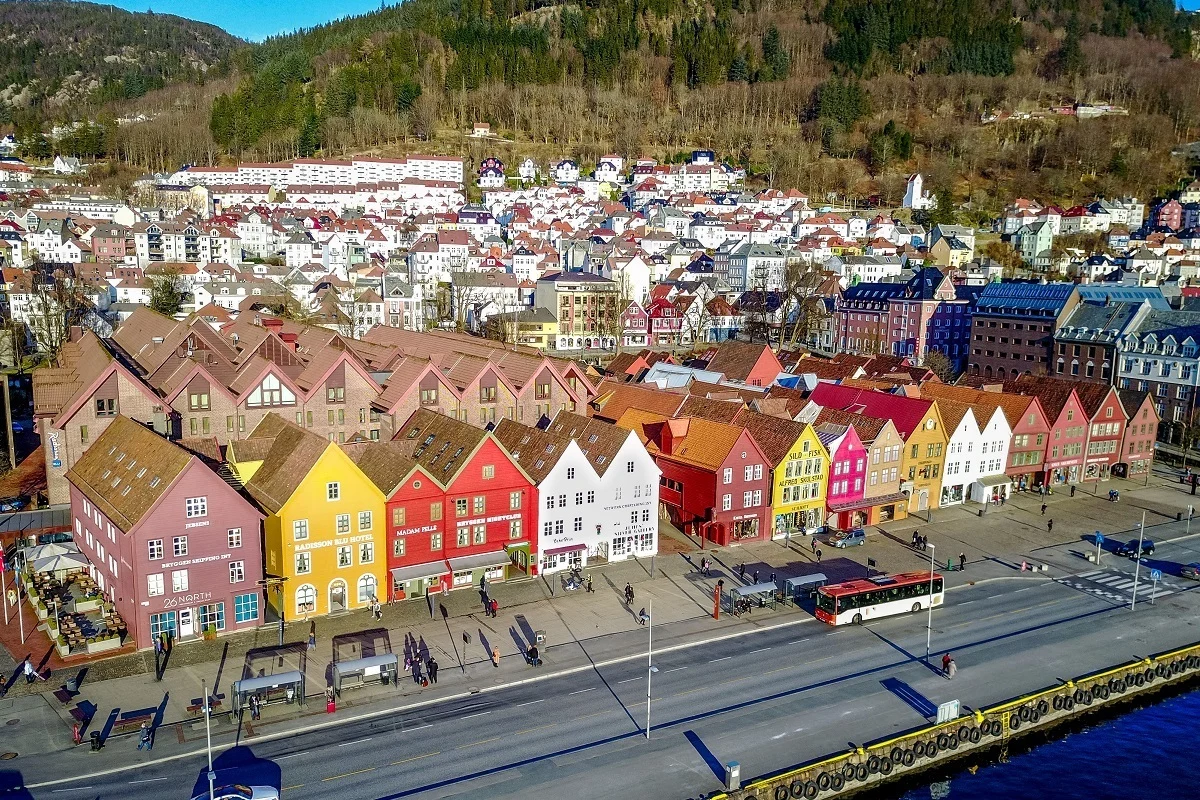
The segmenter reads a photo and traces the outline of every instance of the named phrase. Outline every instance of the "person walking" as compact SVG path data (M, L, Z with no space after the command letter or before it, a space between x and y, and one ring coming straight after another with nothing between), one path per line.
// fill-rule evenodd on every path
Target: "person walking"
M914 530L912 537L911 545L915 550L918 546L920 537L918 531Z
M38 676L38 674L31 661L27 656L23 663L23 673L28 684L32 684Z
M639 625L644 626L646 625L649 619L649 616L644 606L639 612L638 619Z
M752 584L757 585L759 581L759 571L760 570L756 569L753 574L753 579Z
M536 667L541 665L541 662L538 649L536 644L530 646L526 653L526 659L530 666Z
M1047 508L1047 505L1044 501L1041 505L1041 515L1045 516Z
M815 553L817 549L817 539L815 535L811 538L810 544L811 550Z
M948 666L947 673L947 677L949 680L953 680L956 674L957 670L956 662L952 659L951 659Z
M494 646L491 653L491 659L494 667L497 668L499 667L500 654L498 646Z
M770 576L770 583L774 585L777 585L776 577L776 573L772 572Z
M1047 521L1047 527L1048 533L1052 532L1054 524L1053 518Z
M140 730L140 737L138 747L139 751L144 749L148 751L152 750L152 730L147 722L142 722Z
M745 578L745 566L744 562L738 566L739 574L740 577L744 582Z
M412 673L415 684L420 685L422 682L422 663L419 656L413 659L412 664Z
M497 618L498 614L498 601L493 598L490 602L490 610L492 618Z
M815 550L816 562L819 563L821 562L822 554L820 549L819 548Z
M427 663L427 670L431 684L437 684L437 675L439 666L435 658L431 656Z
M589 573L586 579L586 593L594 593L593 581Z
M627 583L624 590L624 595L627 605L631 605L634 600L635 595L634 590L630 583Z
M1076 485L1072 484L1070 488L1070 491L1069 496L1073 498L1075 495L1076 489Z
M965 553L960 552L959 557L959 571L965 571L966 561L967 561Z

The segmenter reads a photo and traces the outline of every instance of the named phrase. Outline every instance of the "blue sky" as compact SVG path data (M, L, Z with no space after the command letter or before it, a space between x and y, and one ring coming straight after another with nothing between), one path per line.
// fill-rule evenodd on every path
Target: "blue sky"
M259 41L269 36L319 24L344 16L364 13L379 8L379 0L334 0L330 2L315 0L291 0L285 3L274 0L161 0L157 2L122 0L114 0L115 5L133 11L152 9L156 12L173 14L218 25L233 34L252 41ZM1200 9L1200 0L1182 0L1183 7L1193 10ZM388 0L388 5L393 4L396 0Z
M276 0L157 0L113 0L114 5L132 11L152 10L157 13L172 14L217 25L233 34L252 41L258 41L275 34L288 32L301 27L309 27L349 15L354 15L378 9L380 0L290 0L283 2ZM394 4L395 0L388 0L388 5Z

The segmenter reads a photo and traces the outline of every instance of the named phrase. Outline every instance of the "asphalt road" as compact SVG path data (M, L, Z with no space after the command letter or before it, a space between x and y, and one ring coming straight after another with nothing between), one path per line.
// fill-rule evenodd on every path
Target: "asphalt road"
M684 799L720 789L723 762L737 760L745 779L920 724L935 715L937 703L959 698L966 706L982 706L1123 660L1200 639L1194 625L1199 596L1169 568L1153 606L1145 585L1133 613L1116 589L1102 594L1090 586L1125 585L1133 563L1109 554L1099 566L1080 566L1091 578L1069 581L1019 575L953 590L933 616L933 662L950 649L961 667L953 683L925 664L925 613L834 629L812 621L654 657L652 735L645 739L647 664L643 660L523 685L395 715L240 748L218 758L219 780L280 784L287 800L334 797L344 800L448 796L544 798L607 796ZM32 790L33 798L156 800L181 798L206 787L199 758ZM1159 545L1155 566L1200 560L1200 541Z

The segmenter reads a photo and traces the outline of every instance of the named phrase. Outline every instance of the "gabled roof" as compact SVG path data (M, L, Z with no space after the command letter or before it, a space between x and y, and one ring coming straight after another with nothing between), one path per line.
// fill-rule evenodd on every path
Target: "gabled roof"
M742 427L694 417L686 417L657 421L647 421L639 417L635 408L623 416L618 425L634 430L633 425L638 425L642 428L641 435L645 436L647 449L651 454L711 471L718 469L726 460L744 431Z
M125 533L136 526L195 459L192 454L125 416L119 414L66 474L68 480Z
M761 359L766 358L773 363L774 374L781 372L782 368L770 347L764 344L757 345L730 340L726 340L718 345L716 353L706 367L711 371L723 373L728 379L742 382L746 381Z
M595 417L616 423L629 408L637 408L661 414L665 417L675 416L686 396L655 389L603 380L597 389Z
M563 410L556 414L548 429L552 433L567 437L575 441L598 474L602 477L612 465L617 454L629 439L630 431L612 424Z
M916 430L931 408L931 401L910 398L899 395L822 383L812 392L811 399L821 405L892 420L900 434L906 439Z
M497 424L494 433L497 440L513 460L519 464L536 484L540 484L554 468L564 453L568 450L572 440L568 437L533 427L505 418Z
M408 448L407 456L445 487L452 482L486 438L490 435L488 431L425 408L419 408L404 423L397 426L393 441L402 443Z
M732 423L743 427L748 431L763 453L772 469L779 466L796 443L804 434L808 426L804 423L777 417L768 416L748 410L741 410Z
M256 442L252 447L262 455L262 463L245 487L246 492L263 508L271 513L278 513L331 445L326 439L294 424L275 413L267 413L244 441ZM234 456L233 461L259 460L243 454L242 443L235 440L227 448ZM268 440L271 444L264 454L260 451Z

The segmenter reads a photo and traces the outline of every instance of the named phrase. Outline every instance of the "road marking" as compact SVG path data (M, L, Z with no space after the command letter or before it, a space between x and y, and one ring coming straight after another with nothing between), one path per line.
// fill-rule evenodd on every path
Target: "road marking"
M439 750L434 752L428 753L392 762L390 765L398 765L425 758L441 754Z
M137 780L128 782L132 785L135 784L139 784L162 781L168 780L168 777L164 776L165 777L160 777L148 779Z
M341 743L336 746L340 747L348 746L365 742L370 741L373 737L368 737L353 741Z
M958 607L959 607L976 602L976 600L970 600L964 602L955 604L957 608Z
M810 637L809 638L805 638L791 641L785 644L792 645L802 643L808 641Z
M639 677L635 677L631 678L619 681L616 683L621 684L636 681L642 679Z
M323 782L331 781L375 770L377 767L370 767L342 774L328 777L322 779Z
M57 789L51 791L54 793L88 790L94 788L91 786L84 786L80 787L76 787L67 789Z
M725 660L731 659L733 656L732 655L714 659L711 660L707 663L714 663Z
M302 751L304 752L286 755L277 757L275 760L284 760L305 755L310 751Z
M521 707L539 703L544 702L544 698L536 700L523 703L519 704L513 707Z
M758 648L760 649L750 651L743 655L748 655L767 651L771 649L771 647Z
M532 728L521 730L516 732L517 735L519 735L557 726L559 723L551 723L549 724L543 725Z
M484 711L486 712L481 712L465 716L459 719L468 719L489 714L492 712L490 711Z
M569 695L575 695L588 692L595 690L596 687L591 687L583 690L579 690L572 692L570 692Z
M281 788L281 791L288 791L300 788L302 788L305 784L299 784Z
M456 749L464 749L499 740L501 737L498 736L456 747Z
M664 670L664 674L666 673L683 670L689 668L686 666L681 666L674 668Z
M1020 589L1014 591L1013 594L1028 591L1036 587L1027 587Z

